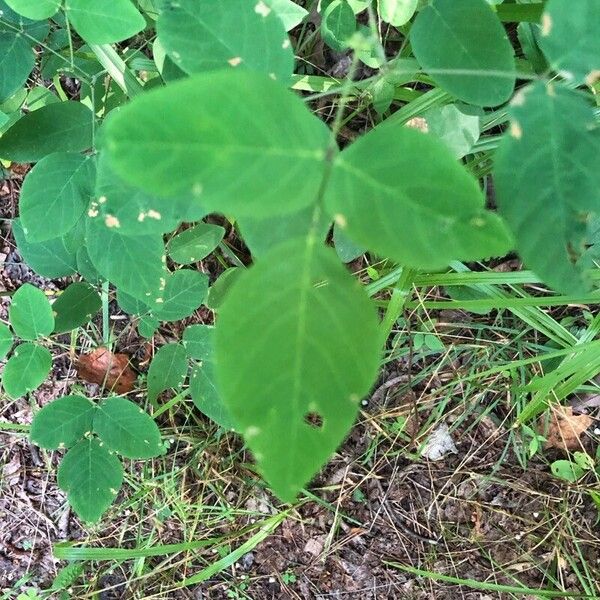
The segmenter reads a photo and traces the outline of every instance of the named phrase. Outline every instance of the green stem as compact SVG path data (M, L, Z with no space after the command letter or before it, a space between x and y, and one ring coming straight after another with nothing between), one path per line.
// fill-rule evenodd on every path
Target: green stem
M103 281L101 290L102 312L102 320L103 342L107 347L110 340L110 332L109 309L109 281Z
M408 297L413 287L413 283L417 273L412 269L404 267L397 283L393 290L392 296L389 302L383 319L380 324L381 346L385 345L391 333L396 322L404 310Z

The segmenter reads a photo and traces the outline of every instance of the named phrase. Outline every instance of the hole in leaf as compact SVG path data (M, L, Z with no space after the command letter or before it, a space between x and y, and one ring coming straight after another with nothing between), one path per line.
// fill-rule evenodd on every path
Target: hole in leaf
M317 412L308 412L304 417L304 422L311 427L315 429L322 429L324 421L322 416Z

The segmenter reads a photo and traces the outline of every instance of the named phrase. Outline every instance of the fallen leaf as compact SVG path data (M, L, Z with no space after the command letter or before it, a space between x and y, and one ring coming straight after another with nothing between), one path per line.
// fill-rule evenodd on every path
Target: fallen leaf
M458 451L450 435L447 423L443 423L434 430L426 441L421 451L423 457L433 461L437 461L443 459L448 452L456 454Z
M563 450L573 450L580 449L582 445L580 438L581 434L587 430L593 422L592 418L586 414L574 415L572 406L559 406L554 409L551 415L546 434L544 431L544 423L540 423L540 433L546 437L545 448L555 448Z
M77 363L77 371L80 378L87 382L102 385L109 389L114 390L120 394L128 393L134 389L136 379L136 375L129 365L129 356L125 354L114 354L105 348L98 348L91 353L80 357Z

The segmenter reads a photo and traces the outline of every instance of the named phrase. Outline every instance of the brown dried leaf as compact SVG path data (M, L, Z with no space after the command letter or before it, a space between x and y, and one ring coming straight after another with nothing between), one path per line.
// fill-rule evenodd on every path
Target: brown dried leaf
M580 440L581 434L585 432L594 421L591 417L583 414L579 415L574 415L572 406L559 406L553 410L547 432L545 436L547 440L545 448L555 448L563 450L574 450L581 449L582 444ZM540 429L543 435L543 425Z
M129 356L125 354L114 354L105 348L99 348L91 353L80 357L77 363L77 371L80 378L87 382L102 385L109 389L114 390L120 394L128 393L134 389L136 379L136 375L129 365Z

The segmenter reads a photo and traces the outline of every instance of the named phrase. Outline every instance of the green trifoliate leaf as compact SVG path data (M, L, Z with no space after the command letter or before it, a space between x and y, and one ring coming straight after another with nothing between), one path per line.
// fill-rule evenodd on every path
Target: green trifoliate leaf
M212 359L214 346L214 326L200 325L190 325L185 330L183 334L183 345L188 357L201 361Z
M410 20L416 11L420 0L378 0L379 14L382 20L396 27L404 25Z
M93 194L94 177L95 173L94 161L88 157L79 154L63 153L56 153L45 157L29 172L23 184L19 202L21 223L26 233L27 240L31 242L41 242L54 239L67 233L74 227L87 207Z
M463 101L480 106L495 106L505 102L511 97L515 84L515 66L512 46L503 27L486 0L434 0L419 13L411 29L410 39L415 56L423 68L441 87Z
M138 97L107 122L105 130L106 144L113 168L127 181L152 193L167 195L183 192L195 194L196 201L211 210L259 218L296 211L313 203L317 195L323 172L325 152L329 137L327 127L309 111L302 101L276 82L258 75L241 71L221 71L191 78ZM174 167L178 177L173 176Z
M0 323L0 360L4 359L12 347L14 340L13 336L10 330L4 323Z
M286 31L289 31L300 24L308 14L308 11L291 0L264 0L265 4L272 8L275 13L282 22Z
M176 65L189 74L226 69L246 69L264 74L285 84L289 83L293 70L294 57L290 42L282 22L270 5L262 0L230 0L223 2L212 0L167 0L157 23L157 31L162 45Z
M47 336L51 334L54 328L54 318L51 306L49 301L45 294L39 289L29 284L23 284L13 296L9 311L9 318L13 329L17 336L25 340L34 340L40 337Z
M148 373L148 398L150 402L155 402L159 395L164 391L170 389L180 389L186 379L188 371L188 362L185 348L179 344L167 344L159 349L151 363Z
M101 299L98 293L93 287L86 283L78 282L72 284L63 292L59 296L52 306L55 317L54 333L62 333L70 331L84 325L89 322L92 318L101 308L102 304Z
M516 97L510 109L511 127L496 154L494 174L499 208L515 235L517 250L527 266L533 270L547 283L556 289L575 294L585 292L591 286L578 262L588 246L588 232L587 221L595 214L600 214L600 190L596 177L600 170L600 132L591 106L574 91L550 84L538 83L527 88Z
M205 301L208 291L208 277L203 273L189 269L182 269L168 274L163 290L153 306L153 314L162 321L177 321L189 317Z
M108 3L95 0L66 0L65 6L70 22L79 35L90 44L107 44L126 40L143 30L146 24L145 20L141 14L135 7L130 0L112 0Z
M12 398L18 398L35 389L41 385L49 373L52 366L52 357L50 353L47 349L32 343L26 343L18 346L4 367L2 378L2 384L5 392Z
M48 404L35 415L31 426L30 435L31 441L42 448L51 449L69 448L83 438L85 434L91 432L93 420L96 408L93 402L82 396L73 395L59 398Z
M351 240L379 254L415 268L433 270L445 267L453 260L471 260L503 255L511 249L512 240L503 222L493 213L484 209L485 201L477 183L454 159L443 143L428 135L407 127L383 126L373 130L355 142L335 159L334 168L325 199L328 211Z
M233 421L229 412L223 401L216 384L216 367L213 359L211 358L193 366L190 378L189 390L194 404L198 410L225 429L231 430L235 429Z
M369 391L377 372L379 348L378 320L375 309L365 293L340 263L333 250L324 248L312 236L304 240L291 241L276 248L245 273L232 289L221 309L216 334L216 363L218 388L238 430L242 432L269 484L283 501L292 501L298 492L317 471L341 442L353 423L363 396ZM278 291L273 295L263 293L267 287Z
M157 456L163 452L160 431L154 420L140 407L127 399L120 397L111 397L102 401L98 406L94 417L93 426L94 431L105 445L111 450L116 451L126 458L137 459L145 459Z
M22 163L39 161L47 155L57 152L78 152L90 148L92 144L93 121L94 115L86 106L78 102L70 101L49 104L24 116L13 125L0 139L0 157L9 160Z
M86 239L89 256L98 272L119 289L150 306L161 296L160 288L167 275L165 264L165 251L162 235L131 236L121 235L115 221L93 217L88 219Z
M551 64L552 68L568 79L579 84L585 82L591 85L600 78L600 38L598 27L600 20L600 3L596 0L579 0L575 3L569 3L562 0L549 0L546 5L542 20L541 34L538 39L538 43Z
M217 225L206 223L201 223L180 233L170 240L167 246L167 253L172 260L179 264L190 264L201 260L213 252L222 240L225 234L225 229Z
M333 0L323 12L321 23L321 35L325 43L334 50L340 52L349 47L349 40L355 32L357 27L357 23L354 13L347 0Z
M12 230L19 252L30 268L40 275L49 278L56 278L68 276L73 274L78 270L77 259L77 252L70 232L65 236L38 243L29 242L26 238L19 219L14 219L12 223Z
M5 32L0 32L0 102L4 102L8 99L23 86L32 71L35 64L35 56L32 49L22 36L15 33Z
M61 0L6 0L6 3L16 12L29 19L36 20L43 20L54 16L59 9L61 4Z
M80 518L86 522L97 522L116 497L123 480L123 468L118 458L113 454L98 439L90 438L81 441L68 451L64 457L58 470L58 483L61 489L67 493L69 503Z

